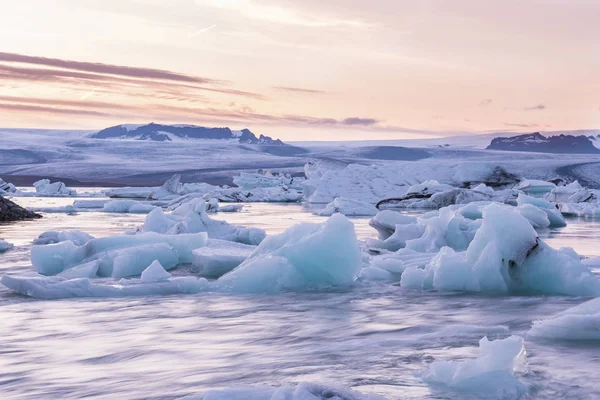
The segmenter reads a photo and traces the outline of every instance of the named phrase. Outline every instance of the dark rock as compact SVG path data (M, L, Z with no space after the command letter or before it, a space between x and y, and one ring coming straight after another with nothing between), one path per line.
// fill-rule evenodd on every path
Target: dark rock
M30 219L41 218L41 215L35 213L31 211L27 210L23 208L11 201L0 196L0 222L9 222Z
M600 149L596 148L588 137L584 136L562 135L546 137L538 133L527 134L511 137L501 137L493 139L487 149L496 150L519 151L532 152L555 153L586 154L596 154L600 153Z
M245 144L253 144L283 146L285 145L281 140L262 135L258 137L248 129L244 129L239 132L235 133L229 128L225 127L207 127L188 125L166 125L151 123L131 128L126 125L119 125L107 128L93 134L89 137L100 139L130 139L156 141L172 141L172 138L187 139L233 140Z

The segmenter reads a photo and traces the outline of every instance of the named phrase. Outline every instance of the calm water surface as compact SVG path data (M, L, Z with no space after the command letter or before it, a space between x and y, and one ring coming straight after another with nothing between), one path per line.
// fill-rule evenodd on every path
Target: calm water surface
M371 284L333 292L287 293L272 295L229 295L206 293L200 295L114 299L72 299L53 301L34 300L0 289L0 399L172 399L216 388L243 385L280 385L308 381L349 386L366 393L378 393L390 399L456 399L485 398L428 386L418 376L432 361L475 357L480 337L501 338L514 334L525 336L530 368L521 379L529 386L528 399L600 399L600 346L596 343L571 344L528 340L526 334L532 321L581 303L584 298L550 297L486 296L407 291L391 284ZM118 234L139 224L145 215L81 213L77 215L47 214L42 220L0 226L0 237L16 244L16 249L0 256L0 274L30 272L29 253L31 240L45 230L81 229L97 237ZM218 214L214 217L237 224L263 228L269 233L277 233L300 221L323 221L301 205L247 204L242 213ZM570 246L582 254L600 256L600 227L596 220L568 220L569 227L539 233L554 247ZM33 207L70 205L73 199L18 198L16 202ZM368 218L354 218L358 237L375 237L375 231L368 226Z

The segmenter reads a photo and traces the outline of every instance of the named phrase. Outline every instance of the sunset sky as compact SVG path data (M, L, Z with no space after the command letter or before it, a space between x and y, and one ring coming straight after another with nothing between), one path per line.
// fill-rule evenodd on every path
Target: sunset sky
M0 127L99 129L116 124L157 122L240 127L288 140L349 140L440 136L501 130L518 132L600 128L600 0L326 0L23 0L3 2L0 13Z

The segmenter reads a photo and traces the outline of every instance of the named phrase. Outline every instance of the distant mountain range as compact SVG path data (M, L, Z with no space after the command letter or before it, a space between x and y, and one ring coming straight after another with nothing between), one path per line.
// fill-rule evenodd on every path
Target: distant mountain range
M166 125L151 123L146 125L119 125L106 128L89 136L92 138L103 139L129 139L151 141L161 141L159 142L182 140L230 140L244 144L277 145L285 145L281 140L261 135L257 137L254 133L247 129L236 131L226 127L206 127L190 125Z
M600 149L596 148L592 140L597 141L599 137L581 135L581 136L566 135L562 134L554 136L546 137L539 133L533 133L510 137L499 137L493 139L487 149L496 150L519 151L532 152L555 153L589 154L600 153Z

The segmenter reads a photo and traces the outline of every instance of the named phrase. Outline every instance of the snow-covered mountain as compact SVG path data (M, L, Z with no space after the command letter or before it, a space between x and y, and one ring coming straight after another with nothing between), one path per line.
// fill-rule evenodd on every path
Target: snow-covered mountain
M261 135L258 137L248 129L243 129L239 131L232 130L226 127L206 127L190 125L166 125L151 123L146 125L119 125L107 128L93 134L89 137L99 139L127 139L157 141L194 140L232 140L238 143L247 144L276 145L285 145L281 140Z
M499 137L493 139L487 149L499 150L535 152L552 153L566 153L587 154L600 153L599 149L595 147L589 137L583 135L579 136L567 135L562 134L554 136L546 137L539 133L534 133L530 134L525 134L512 137Z

